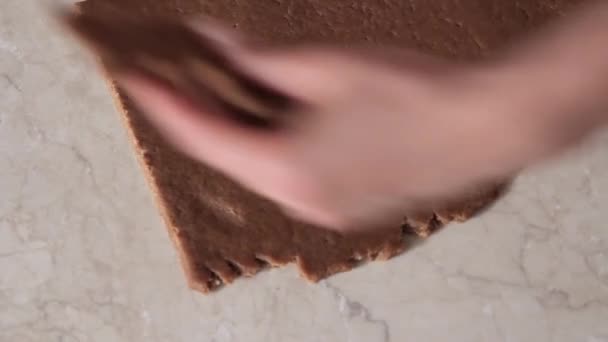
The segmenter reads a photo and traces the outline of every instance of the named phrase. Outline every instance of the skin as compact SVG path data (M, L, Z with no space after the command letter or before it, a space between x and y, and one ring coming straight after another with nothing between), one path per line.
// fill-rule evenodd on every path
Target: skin
M549 28L494 59L474 64L453 63L411 51L365 51L339 50L313 46L298 49L272 50L255 49L241 37L235 37L216 25L197 26L201 33L218 41L243 69L272 85L312 105L313 110L293 118L282 129L270 132L252 129L208 112L199 111L183 96L139 75L118 75L119 82L162 132L185 153L224 172L245 186L277 202L291 215L335 229L346 229L362 222L390 218L408 208L456 196L464 190L486 182L508 178L521 169L555 155L587 136L607 121L608 89L608 5L597 2Z

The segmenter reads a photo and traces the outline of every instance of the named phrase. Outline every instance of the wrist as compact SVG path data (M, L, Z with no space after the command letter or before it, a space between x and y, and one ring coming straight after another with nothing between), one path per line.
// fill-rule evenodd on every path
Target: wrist
M541 153L540 157L560 151L608 122L605 112L608 108L608 50L605 33L608 29L608 4L599 2L591 6L582 8L580 12L556 22L506 54L504 59L496 63L495 74L497 88L507 95L506 99L518 109L516 115L519 121L528 125L536 136L539 144L545 146Z
M521 141L522 159L521 163L525 165L551 156L563 150L587 135L596 128L605 123L606 117L603 112L608 106L605 95L608 84L605 79L608 74L608 69L599 64L594 65L574 63L569 59L551 58L541 43L537 48L524 48L519 55L511 56L495 65L487 75L489 79L488 91L497 105L494 109L495 115L503 118L502 123L507 131L511 131Z
M518 71L507 61L490 61L464 67L449 80L446 89L449 118L445 124L453 129L457 141L462 144L460 150L468 151L466 161L477 170L479 177L490 179L508 177L537 159L551 138L547 136L546 123L543 117L548 110L543 103L529 95L529 91Z

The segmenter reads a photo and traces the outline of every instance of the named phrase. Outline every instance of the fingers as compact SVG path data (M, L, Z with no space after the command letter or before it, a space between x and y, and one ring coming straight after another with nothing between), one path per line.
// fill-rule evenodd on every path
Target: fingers
M193 157L207 162L217 167L228 171L246 162L247 157L254 153L261 158L274 153L279 145L279 134L251 128L240 124L227 118L221 113L201 112L200 106L195 106L185 97L157 82L142 75L134 74L118 76L119 85L127 92L148 118L167 138Z
M217 167L229 170L236 163L245 163L248 155L254 153L259 156L274 153L283 144L277 141L285 139L285 134L252 129L228 119L221 113L213 113L212 107L202 113L199 106L194 106L186 97L141 74L133 74L118 76L118 81L152 122L172 141L187 153L196 158L210 163ZM245 46L242 38L236 38L234 34L216 24L197 25L197 30L207 38L219 42L230 59L260 81L310 105L322 105L328 101L345 97L345 84L349 84L348 75L342 71L347 68L348 60L318 49L297 49L278 51L258 51Z

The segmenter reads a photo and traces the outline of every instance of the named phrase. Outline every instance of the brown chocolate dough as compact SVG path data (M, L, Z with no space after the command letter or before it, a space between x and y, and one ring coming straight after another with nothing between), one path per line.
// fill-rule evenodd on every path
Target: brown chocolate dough
M346 271L364 261L387 259L406 250L406 235L426 236L442 225L454 220L465 220L497 197L499 192L497 186L473 192L461 201L426 214L408 215L402 227L384 227L353 235L344 235L295 221L287 217L272 203L244 189L214 170L189 159L170 147L135 108L126 96L117 89L116 93L145 171L159 204L191 285L195 289L206 292L231 282L242 275L251 276L268 265L277 266L295 262L306 279L316 281L338 272ZM561 13L580 1L556 0L351 0L342 1L309 0L88 0L78 5L82 13L100 15L120 14L138 18L156 16L177 17L203 15L213 17L265 42L276 44L319 42L341 45L366 44L414 48L457 59L473 59L482 57ZM172 42L157 40L158 45L170 50Z

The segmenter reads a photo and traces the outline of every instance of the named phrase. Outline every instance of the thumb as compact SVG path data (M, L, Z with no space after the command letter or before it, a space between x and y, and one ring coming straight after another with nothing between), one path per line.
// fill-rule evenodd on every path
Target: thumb
M356 75L359 66L356 60L328 48L302 46L287 48L272 48L214 20L211 20L207 19L191 21L190 26L206 41L213 41L229 60L246 73L273 88L280 89L290 96L312 105L320 105L343 94Z

